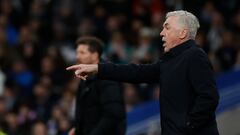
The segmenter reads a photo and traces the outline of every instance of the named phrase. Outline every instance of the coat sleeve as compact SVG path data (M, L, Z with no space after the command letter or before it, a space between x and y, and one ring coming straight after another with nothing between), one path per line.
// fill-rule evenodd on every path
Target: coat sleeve
M99 64L98 74L98 78L106 80L111 80L124 82L133 83L158 83L160 74L160 62L156 62L158 63L150 64L138 64L140 65L135 64L119 65L110 63L104 64Z
M112 132L113 130L116 132L115 130L118 130L118 132L122 132L123 135L125 131L126 122L126 118L125 107L124 105L122 92L121 88L118 83L110 81L106 81L104 80L98 85L100 92L99 90L100 100L100 105L102 108L102 113L101 111L102 116L99 122L95 128L91 131L89 135L102 135L111 134L108 132ZM119 128L120 126L120 130Z
M187 124L187 128L191 130L197 129L205 124L210 120L215 117L215 111L219 101L219 95L217 90L213 72L212 66L206 54L203 50L199 49L196 49L190 58L189 65L190 63L189 70L189 79L194 91L193 92L195 96L196 94L195 101L193 104L193 108L190 111L188 120L186 124Z

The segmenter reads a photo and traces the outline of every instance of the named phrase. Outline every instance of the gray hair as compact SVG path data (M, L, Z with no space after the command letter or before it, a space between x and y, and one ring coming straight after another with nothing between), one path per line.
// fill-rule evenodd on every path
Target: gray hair
M196 16L189 12L183 10L180 10L176 11L169 12L166 14L166 18L167 18L171 16L177 16L178 18L178 22L179 20L180 25L187 27L189 30L189 37L193 39L195 39L197 32L197 31L200 26L199 22Z

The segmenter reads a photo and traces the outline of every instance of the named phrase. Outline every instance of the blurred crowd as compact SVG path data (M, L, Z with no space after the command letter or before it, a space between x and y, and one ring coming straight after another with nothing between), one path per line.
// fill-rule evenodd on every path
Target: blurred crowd
M130 62L140 64L152 63L158 59L162 54L162 42L159 35L165 18L165 13L172 10L176 10L185 9L195 14L199 19L201 26L197 36L196 41L207 53L212 63L216 75L231 70L236 70L240 69L240 4L239 0L218 0L214 1L204 0L197 0L192 2L185 0L78 0L0 0L0 129L10 135L67 135L68 130L72 127L72 121L74 120L75 100L75 96L79 81L78 79L74 78L73 73L64 71L67 66L75 63L75 51L76 47L75 40L81 36L95 36L101 39L105 42L104 51L104 59L116 63L124 64ZM135 106L149 100L159 99L160 88L155 84L124 84L124 96L127 112L131 111Z

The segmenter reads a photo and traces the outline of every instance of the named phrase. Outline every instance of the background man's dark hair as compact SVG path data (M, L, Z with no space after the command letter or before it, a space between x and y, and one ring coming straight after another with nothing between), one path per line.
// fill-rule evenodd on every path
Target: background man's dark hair
M83 45L87 45L89 47L89 51L92 53L96 52L100 55L98 56L101 57L103 50L104 43L99 39L95 37L81 37L79 38L78 38L76 42L77 46L81 45L79 44Z

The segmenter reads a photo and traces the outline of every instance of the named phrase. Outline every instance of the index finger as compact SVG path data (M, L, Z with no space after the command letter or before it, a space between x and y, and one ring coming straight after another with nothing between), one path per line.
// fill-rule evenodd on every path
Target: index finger
M75 70L80 68L80 65L73 65L71 66L66 68L66 70Z

